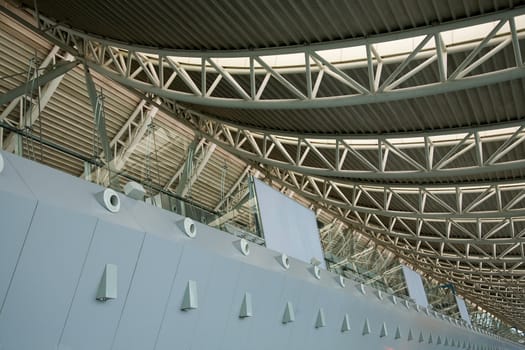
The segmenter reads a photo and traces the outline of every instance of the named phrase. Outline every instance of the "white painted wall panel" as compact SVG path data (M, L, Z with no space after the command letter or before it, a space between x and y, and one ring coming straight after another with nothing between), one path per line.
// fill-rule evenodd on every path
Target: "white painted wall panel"
M405 266L402 266L402 269L405 279L409 293L409 296L419 305L423 307L429 306L428 301L421 276L416 272Z
M309 263L312 257L314 257L321 262L321 266L325 267L324 258L320 241L319 231L317 227L315 213L307 208L304 207L292 199L282 194L259 180L255 179L255 185L265 239L267 248L281 252L305 262Z

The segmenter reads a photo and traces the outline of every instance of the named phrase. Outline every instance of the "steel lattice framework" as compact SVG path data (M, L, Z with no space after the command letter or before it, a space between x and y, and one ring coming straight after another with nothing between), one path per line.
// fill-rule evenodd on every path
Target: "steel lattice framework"
M98 39L59 25L50 20L41 17L39 24L41 30L59 42L78 50L89 67L102 74L129 87L178 101L211 106L235 108L319 108L374 103L431 95L470 88L525 77L519 40L522 35L516 28L515 18L525 13L525 9L518 8L493 15L489 15L423 29L379 36L365 40L357 40L299 47L262 50L223 52L196 52L150 49L117 44L110 41ZM461 45L452 42L448 47L441 34L451 30L492 21L498 22L490 32L478 42ZM515 60L506 67L480 74L476 69L507 46L512 46ZM417 37L418 44L411 51L383 57L376 47L379 43ZM328 51L343 48L355 48L366 51L366 55L363 59L350 62L338 62L326 57ZM349 88L344 93L319 97L318 92L324 83L323 76L330 76ZM411 84L411 78L432 64L438 64L439 81L423 84ZM447 64L447 56L454 51L468 51L466 58L450 73ZM264 97L270 79L276 80L285 91L285 97ZM270 62L291 54L301 58L292 66L274 66ZM357 67L365 67L368 75L367 82L359 82L346 71ZM230 94L218 96L213 93L222 81L228 84ZM396 68L389 73L384 73L383 65L396 63ZM300 72L304 75L304 80L298 82L288 77ZM237 66L243 62L250 62L245 66ZM507 26L509 31L500 32ZM175 79L182 84L174 84ZM313 72L318 73L314 79Z
M456 177L521 169L525 166L525 160L510 153L522 144L525 139L524 125L520 122L494 125L489 128L472 128L455 132L449 131L448 137L439 132L413 135L399 135L368 137L345 136L325 138L314 138L306 136L279 135L262 131L255 131L244 127L228 125L220 121L207 118L202 113L192 112L191 119L204 134L222 147L243 158L304 174L331 177L385 181L394 180L423 180ZM220 132L224 138L215 137Z
M377 145L393 145L398 156L410 148L421 148L420 152L426 156L443 146L446 151L437 153L446 154L437 161L447 165L466 152L473 152L472 162L453 169L457 176L482 173L489 164L499 160L521 144L523 136L523 125L504 124L499 127L459 130L457 135L447 134L445 138L440 132L412 135L408 146L395 147L396 137L375 139L346 137L310 140L306 138L269 134L229 125L206 118L200 113L178 108L176 104L164 100L164 107L201 132L205 136L225 149L245 159L249 159L271 180L295 192L317 204L350 227L371 237L377 244L386 246L427 274L443 280L454 280L465 294L487 305L494 306L504 300L510 300L509 316L521 318L523 289L525 274L523 269L525 233L525 193L523 180L456 183L442 185L389 183L370 184L360 170L348 171L350 179L311 175L308 167L296 168L310 153L319 155L320 151L311 149L316 142L335 153L333 145L338 143L343 151L360 140L361 146L354 147L353 154L370 150L375 154L379 153ZM415 169L391 173L392 179L416 179ZM426 165L431 177L440 177L432 168L428 157L423 157L420 170ZM285 151L285 143L296 145L300 143L304 145L301 153ZM522 162L523 152L518 152L516 159L506 161L511 167ZM276 154L287 152L288 156L280 154L280 162L267 159L274 150L278 150ZM332 251L340 250L350 238L341 238ZM364 163L371 158L362 156ZM494 147L482 147L493 143ZM494 149L490 154L486 149Z
M145 133L145 127L158 111L167 112L184 125L192 128L201 140L194 150L203 153L202 171L216 145L249 163L242 177L254 168L282 188L292 190L348 229L329 243L331 251L343 254L355 231L361 233L425 273L441 280L454 280L461 292L504 318L524 328L525 248L525 124L522 116L515 121L468 127L399 134L376 134L360 135L347 133L324 135L279 131L224 121L221 117L200 111L195 106L240 109L309 109L379 103L454 92L525 78L525 69L520 44L525 32L516 25L525 13L525 8L520 7L432 26L356 39L280 48L225 51L197 51L162 49L125 44L88 35L38 15L36 27L2 6L1 11L16 19L72 55L68 69L80 64L139 93L142 102L110 144L116 170L122 168ZM488 23L492 25L487 34L474 40L456 42L446 39L449 31ZM386 53L384 43L411 40L414 44L409 51ZM513 59L502 64L488 64L503 50L511 51ZM413 79L427 70L438 72L435 80ZM340 59L349 50L362 53L352 59ZM343 89L325 89L329 81L337 81ZM182 166L166 185L170 186L182 173ZM462 58L452 65L451 56ZM205 140L214 144L204 148Z

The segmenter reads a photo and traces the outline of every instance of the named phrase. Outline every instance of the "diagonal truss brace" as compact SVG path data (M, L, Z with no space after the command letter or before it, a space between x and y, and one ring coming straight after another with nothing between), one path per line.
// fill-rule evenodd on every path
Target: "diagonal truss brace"
M442 24L405 33L392 33L365 39L345 41L324 45L229 52L196 52L150 49L130 46L92 37L63 26L41 16L39 20L39 28L31 28L70 50L81 47L87 64L94 70L129 87L178 101L220 107L234 108L281 109L322 108L382 102L419 97L460 90L516 79L525 76L519 45L519 40L524 33L517 27L515 18L525 13L525 8L516 8L493 14L487 14L467 20ZM496 21L496 25L487 35L460 43L446 41L442 34L451 30ZM503 68L495 68L485 73L479 73L476 69L507 47L511 47L516 59ZM401 52L391 55L381 54L381 43L396 40L406 40L411 38L418 43L410 52ZM361 48L366 54L350 63L329 56L327 50ZM330 76L349 88L347 93L339 94L317 94L326 82L323 76ZM436 64L439 72L439 82L418 83L412 77ZM449 74L446 68L447 58L459 51L468 52L467 57ZM287 56L300 53L304 60L293 65L274 63L287 61ZM366 68L369 73L367 82L359 82L353 70ZM271 87L270 80L281 86L282 93L265 94L265 90ZM228 94L218 93L220 84L229 84ZM387 64L394 66L393 72L387 75L382 67ZM250 63L244 66L228 62L229 58ZM181 84L165 84L166 79L180 82L184 88L176 89ZM312 72L318 72L316 81L312 81ZM302 76L301 83L297 83L297 74ZM213 79L211 86L205 83ZM200 87L194 82L200 80Z
M430 179L474 175L521 169L525 168L525 152L510 152L518 147L524 147L525 135L524 125L517 123L511 125L504 123L486 127L462 129L455 134L452 130L446 139L442 134L429 132L413 137L410 143L403 143L403 135L387 137L383 136L336 136L324 139L289 135L280 136L275 134L269 136L264 132L226 124L199 112L188 111L189 119L192 123L204 136L224 149L244 159L300 173L316 176L356 179L366 178L380 181L400 179ZM273 152L261 152L261 146L276 148ZM170 101L163 100L168 106ZM378 156L373 155L374 149ZM416 157L417 154L425 155Z

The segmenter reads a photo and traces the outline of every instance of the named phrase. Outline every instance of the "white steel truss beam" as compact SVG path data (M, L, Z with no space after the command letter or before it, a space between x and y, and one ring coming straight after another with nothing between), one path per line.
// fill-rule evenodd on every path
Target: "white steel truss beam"
M197 158L197 162L195 167L191 175L184 184L181 189L177 188L177 192L183 197L187 195L193 185L199 178L215 150L217 145L215 144L208 144L205 148L199 158Z
M42 89L38 88L40 90L39 97L35 104L32 104L31 110L26 112L29 114L24 118L28 125L20 125L20 127L33 125L38 119L41 113L45 108L58 88L65 75L61 75L46 84ZM59 47L55 45L39 67L39 70L43 70L50 65L54 65L58 62L64 62L68 61L70 62L74 60L73 56L66 52L63 57L58 56ZM9 152L14 152L16 147L17 139L15 135L12 132L4 141L3 148ZM6 109L8 115L12 110L11 105L15 105L19 103L20 99L26 98L22 96L12 101ZM0 120L4 119L1 115Z
M108 144L112 155L110 163L111 170L117 172L121 171L126 165L128 161L144 138L149 126L153 121L159 109L155 104L151 104L142 99L117 133ZM99 182L105 182L110 174L109 170L103 167L97 175Z
M342 258L347 257L351 260L352 251L346 248L358 243L361 231L373 240L364 244L370 247L359 252L358 255L365 254L370 255L375 245L390 248L399 257L418 271L435 279L445 282L453 281L459 293L465 297L471 298L496 314L500 314L508 320L519 321L524 309L521 304L507 303L502 300L495 300L494 295L500 293L517 296L522 295L522 290L525 284L525 270L519 268L524 260L522 248L519 257L507 261L500 259L512 251L523 247L524 243L512 243L501 253L495 257L482 251L474 244L469 243L475 251L481 253L479 260L475 262L469 260L469 253L464 254L458 249L452 254L445 252L432 251L432 255L428 253L430 247L423 243L411 242L401 238L392 237L384 232L370 231L368 227L364 225L360 228L348 229L340 225L342 221L349 227L355 227L354 224L334 210L324 210L325 213L331 212L336 217L324 232L323 246L329 247L328 251L337 251L344 254L337 254ZM446 260L455 255L459 259Z
M209 144L206 143L206 139L202 138L198 142L194 141L188 148L188 156L164 187L164 189L168 190L176 183L177 183L175 191L179 196L186 196L189 192L194 183L198 180L202 172L206 166L214 152L217 146L213 143Z
M3 94L0 95L0 105L6 104L15 99L25 94L25 92L30 90L30 87L39 88L44 85L49 83L59 77L65 74L72 69L78 65L81 61L76 60L72 61L60 62L55 65L49 70L35 78L24 84Z
M38 69L38 73L43 72L41 71L50 65L56 63L56 56L61 47L55 45L50 51L39 66ZM3 121L16 107L19 103L23 96L19 96L11 101L8 105L0 115L0 121Z
M188 162L192 163L194 154L200 152L205 142L205 139L201 138L197 144L191 143L188 147L185 158L182 163L177 170L171 177L169 181L164 185L164 190L168 190L172 187L175 182L179 183L181 181L181 177L183 173L187 168L191 168L191 164L188 166Z
M245 181L252 167L248 165L242 173L237 180L231 187L228 191L216 206L215 205L214 211L217 211L221 209L221 208L228 199L238 188L243 181Z
M236 108L293 109L344 106L407 99L477 87L525 77L525 71L519 49L519 40L523 33L516 25L515 18L525 13L525 9L521 7L494 14L483 15L472 19L363 39L345 41L324 45L307 45L302 47L280 48L265 50L203 52L164 50L136 47L92 37L63 26L43 17L39 21L39 28L31 28L72 51L79 50L89 67L129 87L178 101L220 107ZM442 33L451 30L495 21L496 25L490 32L476 40L459 43L444 41ZM483 73L476 73L475 69L508 45L514 51L515 60L506 67ZM387 56L388 60L381 56L380 43L411 38L419 42L412 51ZM350 64L326 56L326 49L361 48L368 54ZM324 82L326 74L350 88L350 92L339 95L317 95ZM416 83L414 79L408 79L436 64L440 78L438 82ZM447 58L460 50L468 53L451 74L446 71ZM287 92L281 96L265 97L269 79L275 80ZM278 65L273 58L285 60L288 55L301 53L305 61L290 65ZM355 68L367 68L369 80L363 85L352 75ZM185 88L163 87L165 77L172 77L180 82ZM381 86L377 85L384 63L395 67L387 77L383 73ZM223 83L230 85L229 94L215 94L216 88ZM229 58L250 63L245 66L228 63ZM405 73L406 68L415 61L418 66ZM210 75L216 76L209 89L205 83L211 79ZM314 82L311 77L312 72L320 72ZM9 9L2 7L2 11L16 17ZM304 81L298 84L296 75L302 75ZM479 59L479 54L488 48L492 48ZM195 81L200 76L201 87L197 87Z
M146 133L150 125L153 121L159 109L154 105L143 105L141 100L141 102L135 111L139 108L139 113L133 113L121 130L125 130L124 134L128 135L126 139L123 143L122 138L123 134L120 132L113 139L110 143L111 146L115 155L114 160L114 165L115 169L119 170L123 169L126 163L138 146ZM116 137L120 135L120 139Z
M366 214L407 219L420 219L432 222L445 222L449 220L458 220L464 222L476 222L478 218L490 220L508 218L518 218L525 215L525 208L521 205L516 206L525 196L522 189L525 183L521 182L510 183L503 186L496 184L480 186L457 185L452 187L430 188L421 187L417 188L391 185L381 186L376 186L348 183L330 179L307 176L283 170L272 169L267 173L269 177L304 197L314 201L318 201L326 205ZM489 203L489 207L479 207L484 202L497 195L504 196L507 204L504 208ZM458 200L458 195L461 200L462 209L458 210L455 204ZM463 199L463 193L469 193L469 200ZM397 204L392 204L393 198Z
M242 127L229 125L219 121L211 119L199 112L174 110L174 113L185 114L184 118L192 123L192 127L198 129L204 136L224 149L241 158L290 171L317 176L356 179L391 180L408 179L427 180L441 178L478 175L483 173L488 174L500 171L508 171L525 168L525 152L515 152L512 159L507 156L517 147L524 147L525 134L524 125L516 124L510 128L508 124L494 125L492 129L482 128L474 128L450 134L448 138L441 134L424 133L412 138L410 143L403 143L402 137L369 136L368 138L348 136L335 137L328 139L294 136L269 135L265 132L249 130ZM276 147L274 152L261 152L261 147ZM372 149L377 151L377 158L371 154ZM305 164L307 159L316 161ZM170 104L168 100L164 100L166 106ZM419 153L425 156L414 157Z

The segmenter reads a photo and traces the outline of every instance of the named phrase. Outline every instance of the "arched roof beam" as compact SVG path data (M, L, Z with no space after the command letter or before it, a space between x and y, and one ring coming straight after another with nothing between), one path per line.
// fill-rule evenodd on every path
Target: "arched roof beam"
M405 180L416 179L421 180L495 173L525 168L525 157L517 157L514 151L514 159L505 156L518 147L523 147L525 139L525 127L522 123L510 128L502 128L495 125L492 130L484 128L472 128L457 134L434 136L432 132L422 134L409 140L380 136L369 136L365 139L342 136L338 138L324 139L309 138L298 136L280 137L262 132L255 132L245 128L231 126L215 120L203 118L201 114L190 112L188 117L204 136L224 149L244 159L287 170L315 176L375 180ZM274 152L261 152L261 148L276 147ZM229 138L225 137L226 133L233 136ZM220 131L223 137L216 137ZM484 148L492 144L497 146ZM376 153L369 152L373 149Z
M519 54L519 39L523 34L515 19L525 13L525 7L512 9L433 26L382 35L370 38L295 47L276 48L265 50L225 51L188 51L166 50L126 45L87 35L40 17L39 26L32 29L61 45L77 52L90 68L129 87L182 102L228 108L284 109L321 108L383 102L413 98L473 88L525 77L525 70ZM451 74L441 73L439 82L420 82L410 78L436 63L443 70L446 55L451 55L455 51L468 52L467 56ZM495 27L483 37L459 43L434 38L448 31L496 21ZM346 93L337 93L319 96L315 93L323 83L322 76L314 85L310 75L315 71L321 71L350 87ZM479 73L477 68L507 46L512 46L515 58L521 60L487 72ZM378 46L390 40L414 40L420 44L408 51L381 56ZM365 52L374 50L374 55L369 54L357 59L347 59L343 62L331 56L329 50L355 48ZM367 68L370 81L363 84L357 81L353 72L355 67ZM270 88L267 79L272 79L281 87L277 91L277 97L264 98L264 90ZM388 62L397 66L387 77L383 69L382 84L378 85L379 68ZM304 61L297 63L276 65L274 57L287 61L283 56L296 55ZM213 93L222 80L231 87L227 95ZM179 83L164 88L164 78L179 76ZM304 82L298 83L292 75L304 75ZM194 79L201 80L201 89L196 89ZM199 72L200 77L191 77L191 70ZM1 7L2 12L13 13L6 8ZM486 47L492 48L479 57ZM204 82L215 80L210 87ZM405 70L414 63L415 67Z
M438 222L445 222L452 219L464 222L475 222L480 219L487 220L525 217L525 208L520 204L525 197L524 182L504 185L495 184L484 186L455 185L451 187L444 187L426 188L422 186L414 188L393 185L377 186L370 186L338 180L314 177L279 169L273 169L266 174L271 179L310 200L347 211L354 211L365 214L396 218L413 219L419 219ZM494 205L488 209L481 206L484 202L493 197L501 198L503 192L505 199L505 206ZM391 204L395 199L396 207Z

